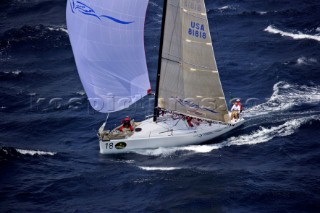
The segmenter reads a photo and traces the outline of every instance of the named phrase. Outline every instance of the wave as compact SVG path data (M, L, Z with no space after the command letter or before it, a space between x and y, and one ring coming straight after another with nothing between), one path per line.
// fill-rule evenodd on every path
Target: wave
M295 130L299 128L302 125L314 120L319 121L320 121L320 116L318 115L314 115L316 116L311 116L290 120L281 125L269 128L260 127L260 129L252 133L247 135L243 135L236 137L232 137L226 142L225 142L224 146L239 145L246 145L262 143L269 141L274 138L277 137L281 137L288 136L294 134Z
M222 148L231 146L252 145L268 142L274 138L279 137L283 137L291 135L295 133L298 128L307 123L313 121L320 121L320 115L314 115L312 116L302 117L286 121L286 122L280 125L267 128L262 126L257 130L245 135L241 135L236 137L232 137L218 144L206 145L196 145L180 147L160 148L153 150L146 150L145 152L141 152L138 154L153 156L158 156L165 157L173 154L180 151L185 151L195 153L208 153ZM141 169L148 170L166 170L183 169L180 167L140 167Z
M150 156L157 156L166 157L170 156L179 151L187 151L197 153L208 153L212 151L214 149L216 149L216 147L209 145L190 145L192 146L174 147L160 147L156 149L146 149L133 151L136 153L141 155Z
M246 117L251 117L271 113L269 112L274 112L287 110L295 106L299 106L303 104L314 104L320 102L320 86L293 85L283 81L276 83L273 87L273 94L267 102L261 104L250 108L244 111L243 116Z
M57 154L58 153L52 152L48 152L36 150L30 150L18 149L11 147L0 147L0 162L4 162L12 160L21 158L23 156L53 156Z
M57 154L54 152L48 152L36 150L29 150L17 149L15 150L21 154L26 155L32 155L32 156L36 155L40 155L47 156L45 155L53 156Z
M150 156L160 156L165 157L169 156L177 151L177 148L175 147L163 148L165 147L160 147L156 149L148 149L134 150L134 152L141 155Z
M303 39L310 39L318 41L320 41L320 36L318 35L314 35L304 34L298 31L298 33L291 33L283 31L280 30L275 28L274 26L270 25L268 27L263 30L265 31L274 34L280 34L282 36L290 37L296 40Z
M76 94L79 95L84 96L86 94L85 91L77 91Z
M222 10L234 10L235 8L235 7L228 5L220 7L217 9Z
M3 76L9 75L12 76L18 76L23 72L19 70L14 70L16 71L6 71L0 72L0 76L4 75Z
M46 50L51 48L64 47L71 45L68 38L67 30L61 26L57 27L51 26L38 25L32 26L26 25L19 28L15 28L5 31L1 37L0 35L0 49L1 55L8 55L8 51L9 52L16 49L22 50L24 48L29 51L31 51L30 46L35 49L42 50Z
M175 170L182 169L181 167L149 167L139 166L140 169L148 171L171 171Z
M263 11L257 11L258 14L263 15L267 14L269 12Z
M300 65L310 65L318 63L317 59L313 58L311 58L301 57L297 59L297 64Z
M272 10L268 11L262 10L246 10L246 8L239 6L241 5L228 5L220 7L212 8L208 9L206 13L226 14L238 16L263 16L267 15L272 16L297 16L305 14L301 12L301 11L293 9L279 10Z
M150 5L162 10L162 6L159 6L156 2L152 1L149 1L149 5Z
M237 11L238 6L226 5L224 6L223 6L212 8L207 8L207 14L213 13L222 14L229 13L233 13Z
M55 31L60 32L58 31L63 32L67 34L68 34L68 30L64 27L47 27L47 29L51 31Z

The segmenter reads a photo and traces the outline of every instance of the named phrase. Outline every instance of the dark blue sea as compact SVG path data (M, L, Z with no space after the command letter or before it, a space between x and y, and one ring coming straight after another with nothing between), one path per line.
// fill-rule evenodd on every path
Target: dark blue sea
M206 0L207 9L216 58L222 83L227 99L241 98L245 109L243 115L247 121L242 127L227 135L201 145L144 150L135 153L107 156L99 154L97 131L106 118L105 114L94 112L90 107L78 75L67 32L65 14L66 0L1 0L0 5L0 212L297 212L320 212L320 52L320 1L316 0ZM145 42L149 73L153 90L155 86L161 25L162 0L150 0L145 27ZM133 108L110 115L109 125L118 125L124 114L135 115L135 120L141 120L152 110L147 107L137 112Z

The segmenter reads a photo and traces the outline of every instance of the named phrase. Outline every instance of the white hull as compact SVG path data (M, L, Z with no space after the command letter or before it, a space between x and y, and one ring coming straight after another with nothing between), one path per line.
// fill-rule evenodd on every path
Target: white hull
M185 120L174 120L170 118L166 118L156 123L151 118L141 122L136 128L141 128L141 132L136 132L131 136L129 138L106 141L99 140L101 154L105 154L124 153L140 149L152 149L162 147L172 147L190 145L196 145L215 138L224 134L238 127L244 123L244 119L240 119L236 122L232 122L231 124L226 124L212 123L211 125L208 123L201 123L190 128Z

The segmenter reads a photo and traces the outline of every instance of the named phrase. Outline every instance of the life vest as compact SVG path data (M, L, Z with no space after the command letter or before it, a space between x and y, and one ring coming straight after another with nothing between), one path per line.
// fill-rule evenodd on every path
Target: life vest
M192 120L192 118L188 116L186 119L189 126L189 127L193 127Z
M122 126L118 129L121 131L123 131L124 128L129 128L131 132L132 131L134 130L132 126L130 121L132 120L128 117L126 117L122 122Z
M239 101L238 104L240 107L240 114L243 110L243 107L241 103Z

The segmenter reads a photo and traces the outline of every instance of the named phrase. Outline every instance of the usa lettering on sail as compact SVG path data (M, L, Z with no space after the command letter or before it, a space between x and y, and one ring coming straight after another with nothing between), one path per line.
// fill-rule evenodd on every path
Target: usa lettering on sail
M207 35L205 31L205 26L202 24L198 23L194 21L191 21L190 23L190 27L188 31L188 34L191 36L198 38L206 39L207 37Z

